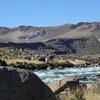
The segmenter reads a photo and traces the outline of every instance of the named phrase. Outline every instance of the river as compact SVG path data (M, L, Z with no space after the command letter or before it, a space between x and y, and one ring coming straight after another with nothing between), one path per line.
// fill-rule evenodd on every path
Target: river
M94 79L94 82L97 78L98 79L97 75L100 74L100 66L96 67L92 67L84 68L66 68L61 70L59 69L45 70L38 70L32 71L38 76L47 84L57 81L63 79L67 77L85 77L88 79L85 80L79 81L83 83L83 82L87 83L85 82L93 82Z

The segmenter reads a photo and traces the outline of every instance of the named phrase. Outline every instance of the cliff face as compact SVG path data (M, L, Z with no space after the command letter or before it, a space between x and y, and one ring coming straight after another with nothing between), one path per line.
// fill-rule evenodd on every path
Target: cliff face
M55 99L53 94L52 92L47 85L40 80L35 74L31 74L30 72L23 70L8 68L0 68L0 100L53 100Z
M82 38L78 39L57 39L51 40L46 42L46 45L51 47L52 48L53 48L58 51L65 51L69 54L99 54L100 52L100 43L97 39L93 38Z

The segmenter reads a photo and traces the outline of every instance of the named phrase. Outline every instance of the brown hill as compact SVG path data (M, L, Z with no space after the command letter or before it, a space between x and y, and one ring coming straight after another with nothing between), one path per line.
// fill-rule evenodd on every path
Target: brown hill
M100 53L100 22L91 22L93 23L86 22L82 22L75 25L76 24L67 24L59 26L49 27L39 27L25 26L21 26L13 28L0 27L0 39L1 47L3 44L1 43L7 43L11 42L16 44L17 42L17 47L20 44L22 48L24 46L28 48L34 49L36 47L34 46L38 46L37 43L38 42L40 47L44 48L44 47L49 49L50 48L54 49L55 50L63 50L68 52L69 53ZM31 44L31 45L28 44L32 43ZM25 45L22 45L23 44ZM34 48L31 48L32 47ZM97 49L94 49L95 48Z
M92 37L96 37L99 41L100 35L100 23L98 22L88 23L84 23L82 22L75 25L73 24L68 24L59 26L51 27L39 27L25 26L21 26L14 28L10 28L0 27L0 42L13 42L21 43L25 42L23 43L38 42L42 42L53 39L58 38L73 38L71 39L75 38Z

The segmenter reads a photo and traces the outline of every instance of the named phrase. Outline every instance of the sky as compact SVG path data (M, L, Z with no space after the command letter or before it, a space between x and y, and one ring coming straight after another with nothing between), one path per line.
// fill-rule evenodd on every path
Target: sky
M69 23L75 24L79 22L95 22L99 21L100 23L100 0L0 0L0 26L10 27L14 27L23 25L30 26L54 26L61 25Z

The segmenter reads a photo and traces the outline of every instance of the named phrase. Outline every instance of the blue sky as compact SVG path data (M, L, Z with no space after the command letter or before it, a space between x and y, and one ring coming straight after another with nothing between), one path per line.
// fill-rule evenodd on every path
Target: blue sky
M72 23L85 22L89 22L100 21L100 0L0 0L0 26L13 27L19 26L22 25L42 26L51 26L60 25L68 23Z

